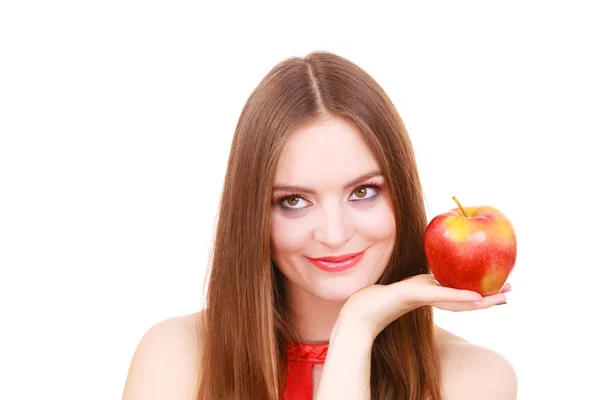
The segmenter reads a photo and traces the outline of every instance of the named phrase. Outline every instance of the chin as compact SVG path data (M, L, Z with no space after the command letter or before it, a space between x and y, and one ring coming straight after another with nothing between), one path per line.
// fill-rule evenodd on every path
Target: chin
M355 293L375 283L366 282L362 283L354 282L346 282L333 281L329 282L325 282L315 291L313 287L312 294L325 301L338 302L344 302Z

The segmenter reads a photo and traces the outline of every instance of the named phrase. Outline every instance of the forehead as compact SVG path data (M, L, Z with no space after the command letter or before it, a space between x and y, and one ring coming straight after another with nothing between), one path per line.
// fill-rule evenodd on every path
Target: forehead
M275 184L306 185L317 189L333 185L342 185L355 178L366 173L379 169L379 164L364 140L360 131L352 123L340 118L334 117L326 119L322 119L302 127L292 133L278 161L275 174Z

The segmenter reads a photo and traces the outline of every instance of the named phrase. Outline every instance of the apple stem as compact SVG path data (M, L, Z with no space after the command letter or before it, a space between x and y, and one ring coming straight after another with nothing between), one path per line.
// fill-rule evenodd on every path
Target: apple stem
M468 218L469 217L464 209L461 204L456 197L457 196L453 196L452 198L456 203L458 205L464 216Z

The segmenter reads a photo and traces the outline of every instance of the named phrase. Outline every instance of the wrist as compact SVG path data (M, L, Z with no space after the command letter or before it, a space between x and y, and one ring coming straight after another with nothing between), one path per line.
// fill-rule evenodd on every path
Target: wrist
M350 338L358 343L368 346L372 345L378 333L371 329L366 322L358 318L346 311L342 310L339 315L331 335L330 341L333 341L341 337L346 338Z

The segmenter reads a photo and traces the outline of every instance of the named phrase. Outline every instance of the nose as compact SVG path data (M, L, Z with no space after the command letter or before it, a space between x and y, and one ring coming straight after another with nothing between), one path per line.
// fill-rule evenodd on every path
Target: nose
M314 231L313 235L314 239L323 245L330 248L340 248L349 241L353 234L351 224L344 212L343 206L335 205L327 207L323 207L323 213L319 220L318 224Z

